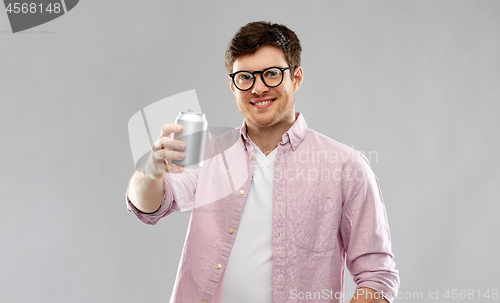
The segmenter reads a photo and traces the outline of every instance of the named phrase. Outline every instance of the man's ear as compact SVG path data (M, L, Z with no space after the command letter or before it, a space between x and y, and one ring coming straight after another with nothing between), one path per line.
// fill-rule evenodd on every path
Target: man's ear
M302 83L303 79L303 71L301 67L299 66L300 67L296 67L294 71L294 92L296 92L298 90Z
M232 79L230 78L232 77L228 77L231 91L232 91L234 95L235 91L235 90Z

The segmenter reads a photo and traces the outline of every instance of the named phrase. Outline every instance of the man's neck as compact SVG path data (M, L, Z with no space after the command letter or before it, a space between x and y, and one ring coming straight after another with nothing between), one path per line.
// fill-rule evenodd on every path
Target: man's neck
M250 126L247 123L247 133L250 138L254 143L266 156L274 150L282 140L282 137L285 132L288 131L295 121L295 115L292 120L288 121L283 121L280 123L268 127L264 127Z

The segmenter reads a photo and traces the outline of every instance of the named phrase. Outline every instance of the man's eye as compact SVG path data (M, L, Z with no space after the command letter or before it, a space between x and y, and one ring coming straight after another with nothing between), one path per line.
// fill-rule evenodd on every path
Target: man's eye
M240 74L239 76L238 74L237 80L240 81L252 81L253 77L251 74Z
M264 76L264 77L269 78L275 78L279 76L280 76L280 71L278 70L269 70L268 72L267 70Z

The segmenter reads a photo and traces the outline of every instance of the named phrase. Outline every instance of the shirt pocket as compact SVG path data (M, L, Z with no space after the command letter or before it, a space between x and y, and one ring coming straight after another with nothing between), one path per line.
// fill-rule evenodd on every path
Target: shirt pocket
M333 249L337 244L338 221L339 211L334 199L329 197L322 197L318 198L314 196L310 197L298 197L295 204L291 212L292 216L292 226L293 240L296 245L302 248L315 252L320 252Z

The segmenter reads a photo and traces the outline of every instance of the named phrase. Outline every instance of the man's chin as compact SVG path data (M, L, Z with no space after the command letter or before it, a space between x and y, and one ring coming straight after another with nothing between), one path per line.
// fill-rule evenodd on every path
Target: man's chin
M252 117L251 123L253 127L260 128L266 128L272 126L274 123L273 119L271 118L264 119L261 117L258 118Z

